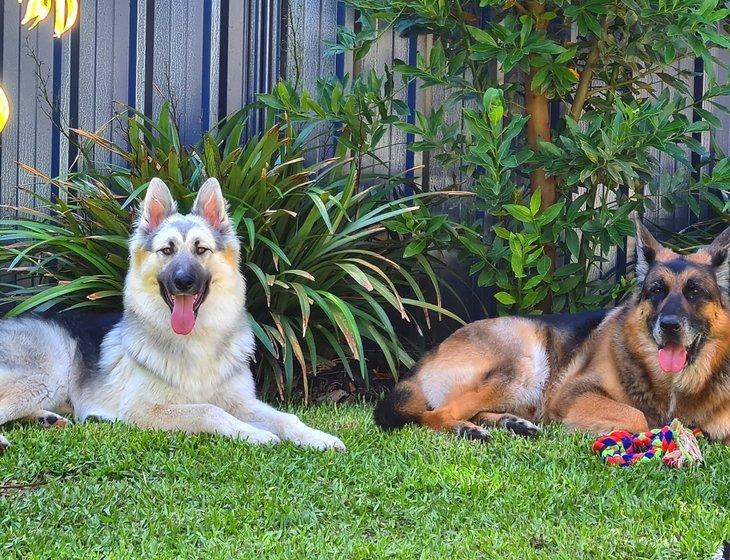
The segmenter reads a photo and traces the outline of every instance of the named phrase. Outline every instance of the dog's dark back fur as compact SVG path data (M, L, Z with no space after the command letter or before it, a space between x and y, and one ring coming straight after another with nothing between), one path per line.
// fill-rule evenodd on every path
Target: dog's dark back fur
M96 371L101 343L106 334L118 323L122 316L121 312L68 311L67 312L50 311L39 315L45 319L52 321L62 326L77 341L77 351L83 361L85 371L92 374Z

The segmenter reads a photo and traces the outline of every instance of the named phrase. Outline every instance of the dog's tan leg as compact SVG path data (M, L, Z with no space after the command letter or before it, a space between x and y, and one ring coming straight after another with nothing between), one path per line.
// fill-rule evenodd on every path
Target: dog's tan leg
M648 422L643 412L629 405L623 404L605 396L594 393L586 393L576 398L567 410L561 421L570 429L600 434L618 430L623 430L631 432L643 432L649 430Z
M44 410L38 410L18 420L25 423L38 424L47 428L61 428L71 424L70 420L53 412Z
M188 434L209 433L244 440L255 444L276 443L281 440L274 434L268 431L257 428L238 419L217 406L206 404L175 404L173 405L156 405L139 408L126 415L123 419L144 429L158 429L168 431L180 431Z
M720 441L727 445L730 445L730 406L729 406L712 415L709 420L704 422L700 427L703 431L710 439Z
M34 413L45 400L46 395L30 384L24 382L20 374L16 374L14 377L4 376L0 390L0 425L13 421L23 419L28 415ZM4 437L0 435L0 454L4 453L10 446L9 441Z
M461 393L451 398L442 406L432 411L424 412L421 418L421 422L435 430L442 431L451 431L461 437L483 441L489 439L489 431L469 421L480 412L494 408L502 401L501 381L493 380L478 388Z
M24 383L19 380L11 380L5 382L0 389L0 425L13 421L22 420L38 412L45 406L52 405L46 395L42 387L35 386L32 382Z
M485 427L501 427L516 435L531 437L537 436L540 431L538 426L527 420L511 414L486 412L480 412L471 419L472 422Z

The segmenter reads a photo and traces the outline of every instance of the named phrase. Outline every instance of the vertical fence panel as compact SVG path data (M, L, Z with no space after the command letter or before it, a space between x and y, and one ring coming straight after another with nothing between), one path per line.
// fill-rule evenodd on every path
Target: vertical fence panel
M653 151L653 156L659 161L659 174L654 181L654 185L661 192L665 192L670 188L670 184L679 181L686 183L690 173L684 165L663 152ZM656 208L647 212L646 217L653 223L663 228L676 229L687 226L689 222L689 211L688 207L679 208L674 211L667 211L657 204ZM684 82L691 94L693 90L694 80L691 75L683 75L694 70L694 60L686 60L677 64L675 68L679 78ZM670 95L674 95L675 89L663 83L656 88L657 95L667 90ZM689 150L685 148L684 152L687 160L691 159ZM684 112L688 119L692 119L691 109Z
M51 86L53 73L53 41L51 37L21 29L17 25L22 13L21 7L15 2L5 2L2 7L3 13L2 56L2 83L11 103L11 118L0 139L0 204L5 205L35 208L37 204L30 193L35 192L44 196L50 196L50 187L37 182L33 175L19 168L17 162L22 162L47 174L51 172L51 109L42 92ZM8 216L16 214L13 209L1 207L0 216Z
M335 57L325 56L326 47L324 41L335 42L338 19L338 0L290 0L284 17L287 23L286 56L285 74L288 80L302 88L313 92L320 77L337 74L337 61ZM321 139L321 147L312 154L313 158L322 159L328 156L327 139L334 132L321 125L312 133Z
M433 40L425 35L411 41L387 30L367 58L354 66L350 56L325 57L326 41L335 41L337 25L355 26L356 13L338 0L81 0L78 27L60 40L53 40L50 18L31 31L20 27L23 6L8 0L1 5L0 78L13 106L11 120L0 138L0 203L5 205L32 204L32 198L18 188L42 188L44 194L53 194L48 186L37 186L34 177L18 168L18 160L45 173L65 173L77 151L53 125L51 114L65 130L70 125L101 133L117 142L124 141L121 131L103 127L123 105L133 105L155 118L164 99L173 98L185 143L196 143L203 132L224 116L254 101L258 92L270 91L281 75L311 90L319 77L392 67L394 59L414 61L417 50L426 57ZM428 154L412 154L405 149L409 136L395 130L384 137L379 170L393 174L423 162L424 168L414 174L426 187L434 190L462 186L463 177L441 168ZM421 91L415 84L401 92L403 101L427 114L444 104L447 95L436 87ZM713 139L724 154L730 146L730 116L706 104L724 123L711 140L708 133L699 138L708 149ZM693 219L685 207L671 214L659 209L648 217L662 226L678 230ZM681 69L697 72L686 81L690 90L699 96L709 87L700 67L688 60ZM657 153L661 170L658 181L674 179L684 171L668 156ZM335 131L321 128L323 147L312 156L322 158L330 155ZM262 110L249 120L249 134L262 130L265 123ZM448 111L447 122L455 122L462 117L459 104ZM44 82L56 107L51 107L41 94ZM718 83L727 82L727 70L717 67ZM99 150L95 155L105 162L118 161ZM465 207L459 206L449 212L458 219ZM730 53L723 51L716 53L730 63ZM0 209L0 217L11 214L7 209Z
M209 86L203 80L202 60L203 36L203 2L190 2L184 7L176 0L155 0L154 27L153 83L146 86L152 86L153 114L157 115L164 101L170 100L181 127L181 141L186 144L193 144L199 139L202 126L202 91Z
M355 72L365 74L373 70L381 76L386 66L392 68L394 59L408 60L408 40L401 37L391 29L384 29L381 22L381 34L369 52L355 68ZM405 134L391 128L382 138L375 153L378 159L368 157L365 163L367 173L386 174L393 174L402 173L406 168ZM407 92L405 89L398 97L403 101L407 101ZM395 81L395 88L401 87L401 81L398 77Z
M252 0L245 2L230 0L227 7L222 2L223 10L221 24L226 30L225 35L227 44L221 46L224 61L221 67L225 73L220 80L221 94L225 96L224 113L229 114L255 101L257 92L269 92L280 76L282 51L284 47L280 33L282 22L282 0ZM249 134L260 131L265 124L263 111L259 111L249 117L248 128ZM226 115L219 115L220 119Z
M721 151L725 156L730 157L730 113L717 110L716 107L709 103L705 103L703 108L716 114L722 123L721 127L716 131L713 139ZM727 68L730 68L730 51L716 49L715 54L720 59L720 64L715 64L716 84L726 84L730 83L730 73ZM730 95L724 95L714 101L724 106L730 108Z
M78 60L71 79L78 80L78 127L86 131L97 132L117 143L123 143L123 136L113 117L128 103L129 83L130 78L129 71L130 34L129 18L130 6L129 0L99 0L82 2L80 8ZM119 159L102 150L95 150L92 155L96 161L121 163ZM51 30L44 28L38 32L43 36L48 36Z

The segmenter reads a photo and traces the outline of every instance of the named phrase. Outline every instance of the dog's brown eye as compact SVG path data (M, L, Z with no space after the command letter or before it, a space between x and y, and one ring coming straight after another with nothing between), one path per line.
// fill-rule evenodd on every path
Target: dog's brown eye
M205 253L205 252L209 250L205 247L201 246L197 246L195 250L195 252L197 255L201 255Z
M654 283L650 288L650 294L655 295L663 295L666 291L664 284L658 283Z
M689 284L685 289L685 293L688 298L695 298L700 296L703 294L703 290L699 287L695 285Z
M171 256L174 250L173 247L169 246L161 249L162 254L166 256Z

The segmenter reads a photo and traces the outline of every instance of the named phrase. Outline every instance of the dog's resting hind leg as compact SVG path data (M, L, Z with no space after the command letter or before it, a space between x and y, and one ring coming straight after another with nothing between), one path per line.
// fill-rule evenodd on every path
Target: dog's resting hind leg
M22 422L39 425L48 428L61 428L71 424L70 420L54 412L41 409L33 412L31 414L19 419Z
M488 430L470 421L483 407L479 401L478 392L474 391L460 395L445 405L432 411L427 411L422 415L421 420L424 424L437 431L450 431L459 437L487 442L491 438Z
M54 413L45 412L45 408L53 408L57 403L59 391L53 388L54 380L48 380L46 376L33 372L0 370L0 425L17 420L24 420L30 416L32 420L37 421L37 415L43 412L49 415Z
M55 418L54 424L66 421L54 413L45 411L61 409L68 402L70 381L75 363L75 343L63 329L52 323L34 318L0 321L0 425L17 420L37 421L41 418L50 425L50 419ZM0 446L6 448L9 444L3 437Z
M50 405L48 392L43 388L39 389L34 382L34 377L16 372L9 373L0 371L0 425L15 421L20 421L37 423L43 419L49 425L56 424L60 427L69 424L68 420L54 413L43 410L42 407ZM4 436L0 435L0 454L7 450L10 444Z
M505 388L500 378L496 377L486 381L474 389L462 392L449 399L440 407L424 413L421 418L422 422L433 429L440 431L453 431L457 436L484 441L489 440L489 431L471 421L480 413L496 409L503 404Z

